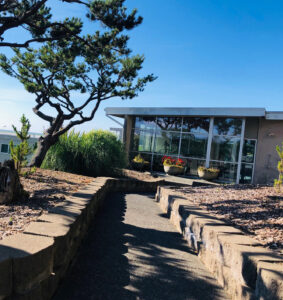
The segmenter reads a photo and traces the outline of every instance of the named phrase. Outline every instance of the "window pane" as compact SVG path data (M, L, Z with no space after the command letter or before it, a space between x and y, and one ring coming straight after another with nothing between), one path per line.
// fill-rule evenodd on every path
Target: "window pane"
M182 118L178 117L158 117L156 121L157 125L157 130L174 131L179 131L181 130Z
M241 166L240 183L249 184L252 182L252 178L253 166L252 164L242 164Z
M242 162L253 163L254 161L255 149L256 141L252 140L244 140L243 150L242 157Z
M236 182L237 172L237 168L238 164L234 164L221 162L210 162L210 167L220 169L220 171L218 179L227 182Z
M197 171L199 166L205 166L205 160L201 160L185 158L182 158L182 159L187 161L187 167L186 174L189 175L198 176L198 171Z
M183 121L183 127L182 125L183 132L200 133L207 133L208 135L209 129L209 122L210 122L209 118L198 118L194 117L196 118L184 118Z
M8 153L9 150L9 146L6 144L1 144L1 152L4 153Z
M216 135L221 135L236 136L240 136L241 134L242 119L232 118L215 118L214 121L213 134Z
M216 136L212 138L211 153L211 160L217 160L224 161L237 162L238 160L239 150L240 144L240 140L239 138L227 137Z
M181 149L180 154L183 156L200 158L204 158L206 157L207 143L207 136L205 135L191 134L182 134Z
M154 130L156 125L155 124L155 117L136 117L135 124L135 128L143 130Z
M152 148L154 133L150 131L146 131L135 129L134 128L132 151L136 151L151 152L152 150Z
M180 133L175 132L161 131L156 134L155 147L155 152L159 154L178 154L180 137Z

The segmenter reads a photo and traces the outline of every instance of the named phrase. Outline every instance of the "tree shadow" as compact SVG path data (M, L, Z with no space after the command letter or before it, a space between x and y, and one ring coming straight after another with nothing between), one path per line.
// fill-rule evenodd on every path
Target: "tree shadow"
M125 194L117 193L109 195L88 231L88 235L81 247L69 274L63 282L53 300L74 299L181 299L217 299L223 294L222 290L206 272L201 273L188 270L188 262L186 256L190 250L186 243L177 232L157 230L143 226L138 226L124 222L127 205ZM129 255L134 255L134 261L129 261ZM176 250L179 255L171 255ZM156 218L154 222L158 221L158 216L152 216ZM197 259L194 254L193 259Z

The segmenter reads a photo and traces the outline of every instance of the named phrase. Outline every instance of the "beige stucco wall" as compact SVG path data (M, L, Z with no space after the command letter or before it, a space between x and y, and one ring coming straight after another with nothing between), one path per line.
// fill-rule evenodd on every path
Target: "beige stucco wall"
M245 134L245 138L248 139L256 139L258 138L258 134L259 120L258 118L246 118Z
M283 138L283 120L277 121L273 121L262 118L259 121L258 140L257 147L256 160L254 174L254 183L262 184L269 183L273 183L274 179L278 177L277 164L279 159L276 150L276 145L281 145Z

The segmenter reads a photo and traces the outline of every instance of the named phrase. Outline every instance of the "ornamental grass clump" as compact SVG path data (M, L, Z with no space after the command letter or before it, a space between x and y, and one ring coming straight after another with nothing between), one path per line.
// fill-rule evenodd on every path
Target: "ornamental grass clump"
M124 168L126 165L126 156L123 145L116 137L115 135L107 131L99 130L93 130L87 133L76 133L72 131L61 136L56 144L50 148L41 167L47 169L51 169L90 176L104 176L113 175L114 169L117 168Z
M137 154L139 155L136 155L132 161L132 168L139 171L143 171L149 169L150 165L150 162L145 160L141 155L142 154Z
M138 154L138 155L134 157L133 162L136 163L144 164L145 163L150 163L144 159L141 155L142 154Z
M186 167L185 166L185 160L184 162L181 158L175 159L169 156L163 156L162 161L163 165L166 166L172 166L182 168Z
M215 168L208 168L201 166L199 168L198 166L198 171L206 172L211 173L219 173L220 171L219 169Z

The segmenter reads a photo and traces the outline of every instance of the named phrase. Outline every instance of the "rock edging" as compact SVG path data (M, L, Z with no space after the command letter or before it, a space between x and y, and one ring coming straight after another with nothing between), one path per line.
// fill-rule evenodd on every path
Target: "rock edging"
M208 212L201 209L188 200L184 200L179 196L174 194L170 188L166 187L158 187L156 199L160 206L187 241L190 247L194 249L199 257L206 266L230 295L236 300L266 299L275 300L283 299L283 261L282 257L263 247L256 241L239 230L212 216Z
M91 221L102 204L108 192L156 192L157 186L164 181L154 179L145 181L122 179L107 178L99 177L64 201L61 205L57 206L47 214L43 214L37 221L30 224L23 233L10 236L0 242L0 300L5 299L50 299L54 293L60 281L65 275L78 249Z

